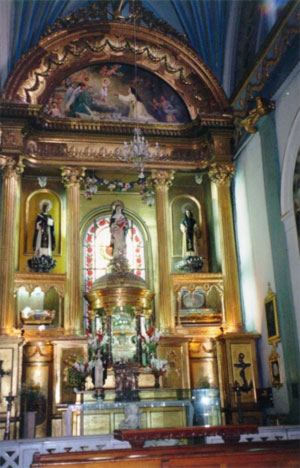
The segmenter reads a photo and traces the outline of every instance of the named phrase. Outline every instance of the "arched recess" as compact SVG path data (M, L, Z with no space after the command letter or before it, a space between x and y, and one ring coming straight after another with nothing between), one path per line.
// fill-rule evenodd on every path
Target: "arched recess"
M130 226L132 224L137 227L141 235L143 240L144 260L146 273L145 275L145 279L149 289L153 289L153 268L152 251L151 238L150 233L145 223L134 211L124 207L124 212L129 221ZM106 205L95 209L90 212L82 219L80 229L81 243L82 251L83 249L83 242L88 228L94 220L98 219L105 216L110 217L111 215L111 205ZM84 267L83 260L83 251L81 257L82 259L82 271Z
M299 245L298 240L293 198L293 183L296 160L300 150L300 135L299 131L300 125L300 111L298 111L290 131L284 155L283 162L281 180L281 215L286 235L291 279L294 305L298 331L298 337L300 337L300 293L299 288L300 266Z
M25 224L24 255L33 255L34 252L32 244L34 233L37 214L41 212L41 204L42 200L49 200L51 203L51 208L50 213L54 220L55 225L56 247L53 253L55 256L61 255L62 251L61 227L62 221L62 202L58 194L49 189L40 189L31 193L27 198L25 204Z
M205 272L209 271L207 227L205 212L203 202L188 194L181 194L173 198L170 206L172 223L171 237L172 249L172 257L178 260L182 257L182 235L180 231L180 223L184 215L184 208L189 208L193 211L194 218L199 226L200 230L200 250L203 261L203 271Z
M89 65L104 62L116 62L137 65L155 74L166 81L183 99L189 111L192 121L198 116L202 116L207 114L228 112L229 105L225 94L212 73L194 51L181 41L152 28L134 24L132 18L128 17L126 22L118 20L112 21L87 21L79 24L75 21L65 22L64 26L40 40L38 44L20 59L14 71L4 86L3 95L3 101L9 101L25 103L34 106L45 103L55 86L69 75Z

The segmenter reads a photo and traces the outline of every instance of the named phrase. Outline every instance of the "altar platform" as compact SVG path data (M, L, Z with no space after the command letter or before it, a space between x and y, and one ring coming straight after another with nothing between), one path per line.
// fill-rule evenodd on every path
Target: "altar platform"
M77 436L101 434L112 434L115 430L119 428L121 422L125 417L124 410L128 402L115 402L115 391L105 391L104 398L95 398L95 392L93 391L79 392L76 393L76 403L68 406L61 406L60 411L64 412L65 430L67 436ZM141 426L146 429L165 427L180 427L191 426L193 422L194 409L191 400L191 392L188 390L166 389L151 389L143 389L139 391L140 401L135 402L137 405L141 414Z

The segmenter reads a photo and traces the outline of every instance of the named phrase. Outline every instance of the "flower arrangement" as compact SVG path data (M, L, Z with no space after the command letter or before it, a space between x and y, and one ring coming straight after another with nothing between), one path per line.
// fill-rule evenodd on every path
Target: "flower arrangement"
M94 335L89 328L86 331L86 336L88 340L89 350L91 351L92 357L96 355L99 348L102 350L108 343L109 341L109 338L107 334L100 332L96 332Z
M142 201L150 206L154 203L154 194L153 190L148 187L148 182L144 179L139 179L135 181L125 183L118 179L115 179L111 181L96 177L86 177L85 182L85 192L84 197L89 200L93 198L92 197L98 190L98 185L102 185L106 187L109 191L124 192L130 191L138 187L140 188L140 194L142 197Z
M151 327L150 329L140 335L141 338L147 351L148 357L148 361L152 356L156 357L157 353L157 348L162 335L162 334L157 328Z
M85 381L86 377L91 375L94 368L95 364L94 360L86 361L83 357L79 357L75 355L70 355L65 362L67 365L63 371L64 375L64 380L68 386L73 388L75 387L81 390L84 389Z
M150 361L150 365L149 366L153 374L163 375L164 374L170 369L168 362L166 359L159 359L152 357Z
M155 388L159 388L159 377L165 374L170 368L167 360L165 359L158 359L154 357L152 357L150 361L149 368L150 366L151 371L155 378Z

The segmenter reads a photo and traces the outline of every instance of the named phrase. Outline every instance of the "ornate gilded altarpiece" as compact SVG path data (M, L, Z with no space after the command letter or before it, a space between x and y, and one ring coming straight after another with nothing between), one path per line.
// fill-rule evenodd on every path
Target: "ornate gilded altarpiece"
M213 385L219 385L226 398L233 361L227 361L221 375L217 365L221 358L214 343L225 333L244 334L241 318L230 194L230 181L234 171L231 155L233 120L225 94L211 72L182 37L167 24L160 22L137 2L130 2L131 14L125 18L120 11L110 12L107 2L98 2L55 23L40 40L19 62L4 86L0 106L1 111L2 150L0 162L3 173L2 208L2 238L8 245L2 256L1 275L5 282L0 291L1 315L1 332L11 337L22 335L23 343L38 341L51 342L54 349L53 356L52 414L53 428L58 427L59 414L56 405L65 401L66 391L63 386L61 357L74 347L85 355L86 343L79 338L82 334L82 284L80 270L80 210L83 204L80 192L85 175L97 171L102 175L111 170L118 178L136 176L130 162L120 162L117 154L124 140L130 140L137 123L150 145L159 144L160 153L144 167L155 194L157 241L153 254L157 265L154 284L156 321L165 334L159 354L172 362L164 386L186 388L197 385L205 362L205 370ZM50 190L47 196L52 197L59 239L54 255L58 270L40 276L42 288L47 292L51 283L58 296L58 319L52 328L23 330L16 314L14 294L22 284L29 292L36 287L39 277L27 269L27 254L32 253L29 209L32 199L36 208L39 200L38 187L32 183L35 201L30 191L31 181L41 175L50 177ZM205 192L197 199L197 188L192 199L198 210L198 220L202 226L203 272L184 275L167 268L179 253L170 247L172 211L177 196L191 198L189 191L169 191L176 174L182 172L198 175L205 174L216 204L215 213L209 213ZM212 270L212 243L208 245L215 229L213 218L217 216L221 263ZM136 120L127 104L128 88L133 88L140 105ZM21 378L22 363L14 356L13 389ZM207 350L208 361L194 361L203 357ZM20 237L6 234L20 231ZM189 357L191 361L192 376L188 370ZM257 365L252 355L251 366ZM48 387L48 373L44 383Z

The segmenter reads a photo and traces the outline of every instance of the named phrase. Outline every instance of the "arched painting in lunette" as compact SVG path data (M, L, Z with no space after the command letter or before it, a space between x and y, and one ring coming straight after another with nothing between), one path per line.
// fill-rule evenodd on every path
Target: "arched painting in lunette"
M190 121L189 113L181 97L165 82L155 75L141 68L126 64L110 63L103 63L87 67L70 75L57 86L45 105L43 110L45 114L55 118L63 119L74 118L98 121L104 120L135 121L150 123L160 122L177 124Z

